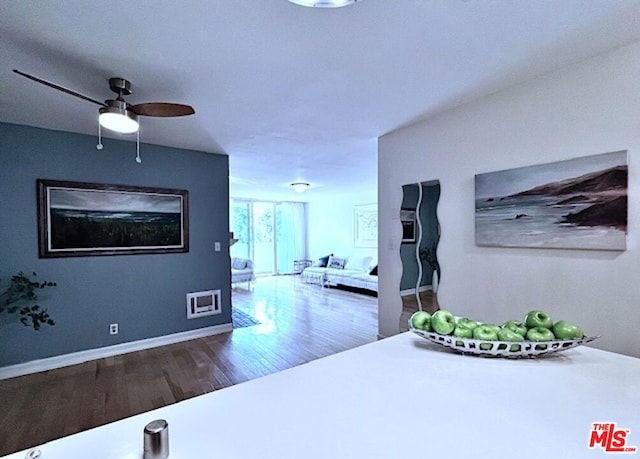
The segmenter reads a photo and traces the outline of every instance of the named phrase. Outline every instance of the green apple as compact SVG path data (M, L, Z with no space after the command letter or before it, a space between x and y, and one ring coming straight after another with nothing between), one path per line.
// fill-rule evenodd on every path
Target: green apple
M487 327L494 331L497 334L501 329L502 328L494 324L490 324L488 323L486 324L481 324L485 327Z
M516 320L509 320L503 324L502 327L503 329L507 329L519 334L523 337L525 336L527 331L527 327L522 323Z
M467 327L463 325L456 325L456 326L453 332L453 335L457 337L466 338L472 338L473 336L473 329Z
M500 341L515 342L520 342L524 341L524 337L519 333L508 328L502 328L498 333L498 337ZM510 348L511 352L520 351L521 347L519 344L513 344Z
M492 327L488 325L481 324L473 330L473 338L481 340L498 340L498 332Z
M455 328L453 332L453 335L457 337L464 338L472 338L473 336L473 329L463 324L458 323ZM457 346L464 346L464 342L459 340L455 342Z
M564 340L578 339L583 337L583 331L577 326L567 322L562 319L554 324L553 328L553 332L556 338Z
M489 325L482 324L477 327L473 329L473 338L476 339L486 341L494 341L498 339L498 334L496 330ZM480 349L486 350L491 349L493 345L490 343L480 343Z
M507 328L502 328L498 333L498 339L502 341L516 342L520 342L524 341L524 337L520 334L514 331Z
M527 313L524 318L524 323L528 330L529 329L539 327L551 329L553 325L553 322L550 316L546 313L542 311L538 310L532 310Z
M454 315L450 311L444 310L438 310L432 315L431 320L431 326L436 333L443 335L447 335L451 334L454 330L456 325Z
M458 326L462 326L469 329L473 330L475 328L479 325L478 322L472 319L465 317L458 319L457 323L455 324Z
M534 341L538 342L545 341L550 341L555 339L553 332L549 328L543 327L535 327L529 329L526 335L526 339L530 341Z
M528 330L526 337L527 340L532 341L541 342L550 341L555 339L553 332L549 328L543 327L535 327ZM543 350L547 349L547 344L537 344L535 347L536 350Z
M431 331L431 314L425 311L416 311L411 317L411 324L413 328L420 330L427 331Z

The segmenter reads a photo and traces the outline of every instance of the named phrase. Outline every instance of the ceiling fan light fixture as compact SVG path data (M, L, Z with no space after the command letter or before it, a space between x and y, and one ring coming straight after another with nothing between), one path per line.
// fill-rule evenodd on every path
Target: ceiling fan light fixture
M347 6L356 3L362 0L288 0L292 3L303 6L307 7L318 8L335 8Z
M123 107L109 105L99 109L99 122L101 126L112 131L124 134L131 134L137 132L139 128L139 124L137 119L137 115Z
M301 193L307 190L310 185L309 183L303 182L295 182L291 184L291 186L295 192Z

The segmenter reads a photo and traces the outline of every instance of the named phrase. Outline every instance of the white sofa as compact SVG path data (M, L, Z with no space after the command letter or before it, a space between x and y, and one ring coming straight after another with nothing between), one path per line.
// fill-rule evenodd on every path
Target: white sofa
M231 257L231 281L232 285L238 283L247 282L249 286L251 282L255 280L255 278L252 260L236 257Z
M362 257L345 257L345 258L330 256L327 266L312 266L304 269L300 276L303 281L307 283L315 283L326 287L339 285L358 288L378 292L378 276L370 274L377 265L370 256Z

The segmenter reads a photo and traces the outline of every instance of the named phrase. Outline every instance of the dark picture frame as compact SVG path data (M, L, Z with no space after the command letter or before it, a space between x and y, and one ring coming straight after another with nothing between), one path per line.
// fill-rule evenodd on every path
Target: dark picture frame
M416 209L406 209L402 208L400 212L400 219L402 227L402 238L401 243L416 243Z
M180 253L189 251L189 236L188 191L176 189L37 179L39 258Z

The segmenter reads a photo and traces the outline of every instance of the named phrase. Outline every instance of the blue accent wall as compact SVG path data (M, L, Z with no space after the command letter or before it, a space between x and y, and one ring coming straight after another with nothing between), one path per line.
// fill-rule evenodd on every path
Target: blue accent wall
M48 357L155 337L231 322L230 260L228 255L229 227L228 156L224 155L141 144L142 165L135 162L135 142L103 138L104 150L96 150L96 137L10 124L0 122L0 283L4 289L10 276L19 271L36 272L39 279L58 282L56 287L39 291L41 306L48 308L56 323L53 327L45 326L38 332L21 325L14 316L0 313L0 367ZM38 234L36 179L76 181L182 189L189 190L189 215L190 249L188 253L103 256L43 259L38 258ZM223 310L220 315L188 320L186 316L186 292L221 289ZM118 335L109 335L109 323L119 323ZM222 251L214 252L215 241L221 241Z

